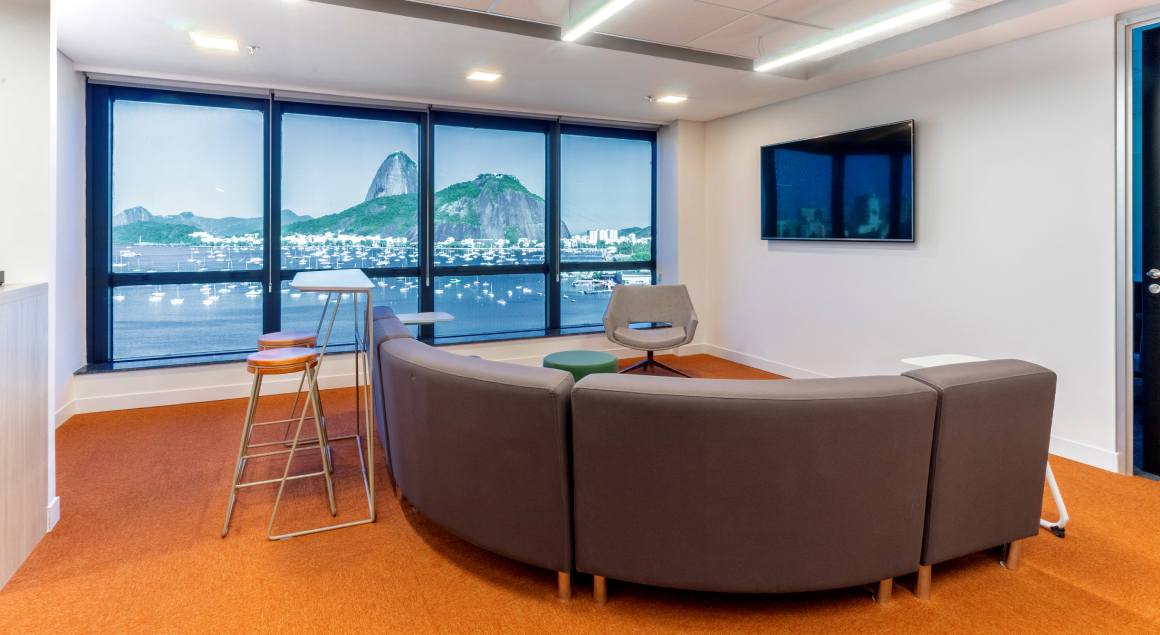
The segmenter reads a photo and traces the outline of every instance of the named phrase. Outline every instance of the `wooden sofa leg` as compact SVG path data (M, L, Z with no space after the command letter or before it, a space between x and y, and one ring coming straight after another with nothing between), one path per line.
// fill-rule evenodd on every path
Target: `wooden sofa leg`
M594 599L597 605L602 606L606 604L607 598L607 588L606 579L604 576L594 575Z
M915 590L915 595L922 600L930 600L932 577L932 565L920 565L918 572L917 582Z
M1018 569L1020 562L1022 546L1022 540L1017 540L1009 543L1005 560L1001 561L1001 564L1009 570L1014 571Z
M562 601L569 601L572 597L572 589L570 572L557 572L558 598Z
M892 598L893 578L888 578L878 582L878 590L874 600L880 605L886 605L891 603Z

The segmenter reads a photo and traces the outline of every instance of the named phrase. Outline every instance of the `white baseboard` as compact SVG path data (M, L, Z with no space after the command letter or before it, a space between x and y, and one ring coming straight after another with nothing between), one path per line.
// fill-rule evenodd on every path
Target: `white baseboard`
M77 413L76 400L71 400L58 409L55 414L55 427L59 428L62 425L68 421L71 417Z
M754 355L737 351L713 344L703 344L704 352L710 354L742 364L794 379L819 378L828 378L828 375L778 362Z
M87 397L78 397L72 401L74 413L89 413L223 400L249 397L252 383L244 380L239 382L186 388L172 387L136 392L109 393ZM268 378L263 381L262 395L292 393L298 386L298 375L277 378ZM353 386L355 376L353 371L319 376L319 388L327 389ZM240 367L236 375L240 378L248 377Z
M60 496L55 496L51 502L46 506L47 518L47 531L51 533L60 519Z
M1120 468L1120 456L1118 452L1065 438L1053 435L1050 441L1050 453L1059 456L1109 471L1118 473Z

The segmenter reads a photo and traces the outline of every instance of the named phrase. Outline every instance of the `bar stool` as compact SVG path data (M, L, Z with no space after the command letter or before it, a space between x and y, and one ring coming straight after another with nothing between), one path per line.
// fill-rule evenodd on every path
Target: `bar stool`
M258 337L258 350L264 350L280 348L298 347L315 348L317 338L315 332L304 331L281 331L263 334Z
M291 330L268 333L259 336L257 346L259 351L291 347L312 348L316 347L317 337L315 332L302 330ZM255 423L255 427L280 423L285 423L285 428L282 435L284 444L288 435L291 423L294 421L299 403L305 378L304 376L299 383L288 419ZM323 410L320 401L319 410ZM325 426L325 416L323 424Z
M322 476L326 483L329 507L332 516L337 514L329 455L329 441L323 425L320 407L321 401L317 385L318 354L313 348L297 347L287 347L264 350L249 355L247 359L247 370L254 378L242 432L226 515L221 534L223 538L228 534L229 526L239 489L267 484L279 483L279 489L268 527L268 535L279 505L286 481L317 476ZM307 415L305 408L299 417L295 435L289 448L250 454L252 448L283 444L282 441L258 444L250 442L256 424L254 420L264 376L289 374L302 372L301 384L306 383L309 402L313 409L317 438L308 440L306 447L300 447L302 427ZM287 454L287 460L282 477L257 481L243 482L242 477L246 463L250 459L278 455ZM322 461L322 470L290 476L289 471L295 455L298 451L311 448L316 442Z

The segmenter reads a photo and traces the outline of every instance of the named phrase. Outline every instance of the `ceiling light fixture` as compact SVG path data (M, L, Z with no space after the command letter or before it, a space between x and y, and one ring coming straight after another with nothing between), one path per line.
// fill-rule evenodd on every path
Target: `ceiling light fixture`
M954 4L947 0L941 0L916 9L902 13L848 32L789 54L764 61L755 62L754 71L763 72L790 65L811 58L816 58L824 54L857 42L951 10Z
M467 79L472 81L489 82L494 82L501 78L502 74L494 72L484 71L474 71L467 75Z
M565 30L562 35L562 40L568 42L574 41L635 1L633 0L610 0L573 26Z
M238 52L238 44L236 40L230 37L214 35L198 32L190 32L189 36L196 46L202 48L232 52Z
M671 104L676 104L685 102L688 99L687 96L679 95L666 95L659 97L655 100L660 103Z

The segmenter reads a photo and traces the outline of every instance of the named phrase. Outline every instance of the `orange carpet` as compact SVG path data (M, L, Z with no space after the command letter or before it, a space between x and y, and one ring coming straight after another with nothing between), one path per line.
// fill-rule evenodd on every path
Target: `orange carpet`
M0 594L0 633L578 632L929 632L1160 633L1160 537L1154 527L1160 515L1160 483L1115 475L1058 458L1051 460L1073 516L1064 541L1045 533L1027 543L1021 568L1016 573L1003 569L989 552L934 568L933 600L921 602L909 592L914 576L897 580L894 603L884 607L874 604L865 588L771 597L682 592L609 581L609 604L598 608L591 600L591 577L574 575L575 598L567 604L555 599L555 573L512 562L466 544L396 502L379 459L378 523L282 542L268 542L263 534L275 491L267 487L242 493L229 537L219 537L245 401L234 400L76 416L58 431L58 482L63 518ZM300 481L288 490L282 530L328 521L320 483ZM340 519L354 519L363 511L356 459L350 444L336 449ZM762 378L767 374L714 358L694 356L665 360L698 376ZM338 427L352 423L351 389L325 392L329 419ZM263 401L264 418L275 418L290 405L286 397Z

